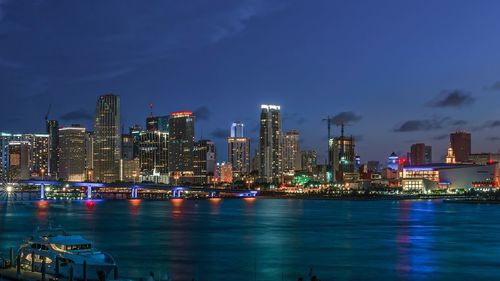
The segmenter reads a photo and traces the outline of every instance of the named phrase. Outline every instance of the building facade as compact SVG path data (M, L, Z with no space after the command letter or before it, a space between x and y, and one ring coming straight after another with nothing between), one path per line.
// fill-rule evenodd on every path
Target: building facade
M276 105L261 105L260 126L260 141L259 149L260 167L259 172L260 180L267 183L277 183L281 181L282 173L282 150L281 141L282 137L281 126L281 113L280 106Z
M70 127L64 127L59 129L59 154L58 177L65 181L82 181L86 180L86 145L85 141L86 135L86 129L79 126L74 125Z
M466 132L457 132L450 134L450 141L451 147L455 156L455 161L459 163L467 162L470 154L471 154L471 134Z
M298 130L293 130L285 133L283 139L283 171L289 173L300 170L300 164L301 160L299 144L299 134Z
M200 184L204 185L213 183L215 174L216 164L216 147L214 142L210 140L200 140L195 143L194 150L193 168L194 174L194 178L193 182L196 184Z
M122 155L121 150L121 139L120 104L120 98L116 95L104 95L99 97L96 105L96 109L94 121L94 137L93 174L94 180L104 182L114 182L119 180L120 170L120 160Z
M195 117L191 111L180 111L176 112L171 112L169 120L169 131L168 154L168 169L170 176L170 178L176 182L179 180L189 182L193 180L194 171L193 170L193 157L195 129Z
M227 138L228 152L228 162L232 164L233 177L235 180L244 178L245 176L249 174L251 169L250 164L250 139L244 137L243 127L243 123L239 122L232 123L230 137Z

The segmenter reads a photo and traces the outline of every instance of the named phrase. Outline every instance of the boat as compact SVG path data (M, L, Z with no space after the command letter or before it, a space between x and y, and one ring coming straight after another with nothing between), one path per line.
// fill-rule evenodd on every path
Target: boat
M73 280L100 280L107 279L116 267L115 259L109 254L96 250L91 242L78 235L69 235L63 228L59 227L56 228L50 227L45 229L37 228L33 233L24 240L18 251L18 260L22 269L31 271L40 272L45 271L45 273L65 278L70 278L72 274Z

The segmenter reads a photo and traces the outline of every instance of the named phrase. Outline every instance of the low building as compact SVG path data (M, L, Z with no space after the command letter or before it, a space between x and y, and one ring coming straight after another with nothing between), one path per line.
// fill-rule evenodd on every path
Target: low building
M478 187L498 188L499 184L499 167L498 163L493 163L484 165L470 164L439 163L426 165L404 167L400 175L401 183L404 190L415 190L424 191L436 189L446 189L450 190L467 189Z

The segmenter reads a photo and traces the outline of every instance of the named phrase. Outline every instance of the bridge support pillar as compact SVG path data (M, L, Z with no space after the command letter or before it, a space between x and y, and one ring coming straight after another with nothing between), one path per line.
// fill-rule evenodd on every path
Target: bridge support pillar
M92 186L88 186L87 189L87 199L92 199Z
M45 199L45 185L43 184L41 184L40 189L40 199L43 200Z

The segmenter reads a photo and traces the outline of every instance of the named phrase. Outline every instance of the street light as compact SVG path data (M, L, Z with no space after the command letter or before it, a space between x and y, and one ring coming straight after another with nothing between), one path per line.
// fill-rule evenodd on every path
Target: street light
M6 189L7 193L12 193L13 191L13 187L11 186L7 186Z

